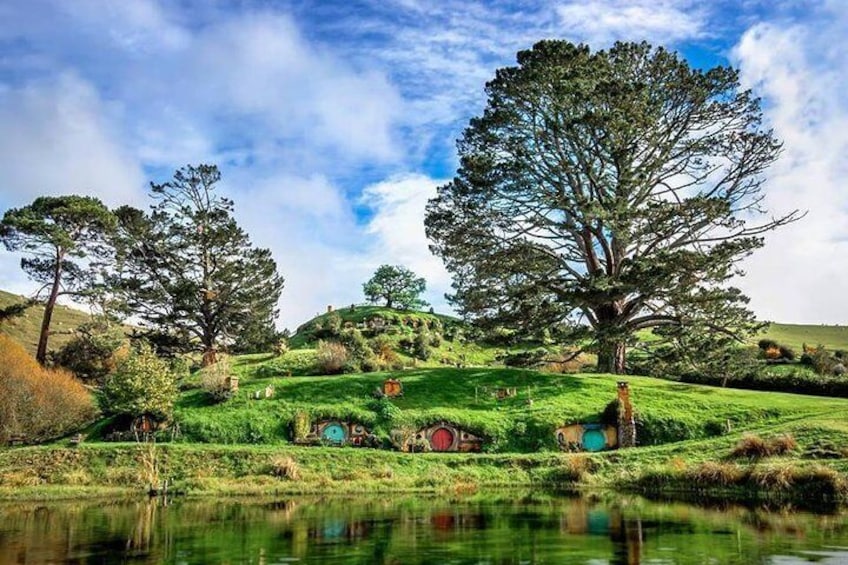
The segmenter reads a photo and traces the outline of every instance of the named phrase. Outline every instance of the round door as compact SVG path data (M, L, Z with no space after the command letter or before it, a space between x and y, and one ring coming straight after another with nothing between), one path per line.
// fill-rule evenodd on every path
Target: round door
M343 426L337 423L331 423L325 427L322 433L322 438L327 441L334 443L343 443L346 439L347 434Z
M603 450L606 445L606 438L602 430L598 429L587 429L582 436L582 445L584 450L594 452Z
M447 428L441 427L436 430L431 436L430 440L432 451L448 451L452 446L456 437L453 432Z

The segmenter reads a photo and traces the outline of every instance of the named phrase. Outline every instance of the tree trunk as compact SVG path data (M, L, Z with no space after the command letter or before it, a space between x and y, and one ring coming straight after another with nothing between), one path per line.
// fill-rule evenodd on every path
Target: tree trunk
M611 342L601 343L598 354L597 371L602 373L623 374L625 371L625 361L626 347L624 342L617 341Z
M393 306L393 302L392 298L387 298L386 308L392 308Z
M45 307L36 355L36 359L41 365L45 365L46 359L49 333L52 316L57 299L59 291L61 275L61 266L63 257L63 253L57 253L56 264L54 270L54 279L52 285L50 294Z

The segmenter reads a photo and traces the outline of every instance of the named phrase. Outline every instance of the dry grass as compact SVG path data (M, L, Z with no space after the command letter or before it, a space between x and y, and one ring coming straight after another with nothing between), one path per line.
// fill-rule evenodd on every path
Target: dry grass
M299 480L301 475L301 471L299 466L295 459L290 456L275 456L272 460L270 474L280 479L295 481Z
M740 458L757 459L774 456L786 455L796 450L798 446L796 441L793 436L787 434L779 436L766 440L756 435L750 434L745 434L730 453L730 458Z
M98 413L91 395L87 389L68 372L61 370L48 370L39 365L18 342L7 336L0 334L0 443L4 443L14 436L23 436L27 443L37 443L65 435L93 420Z

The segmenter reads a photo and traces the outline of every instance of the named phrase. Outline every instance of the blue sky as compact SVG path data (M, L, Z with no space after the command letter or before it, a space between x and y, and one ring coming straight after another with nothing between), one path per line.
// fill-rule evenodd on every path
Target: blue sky
M168 180L175 168L189 163L216 162L224 174L222 189L235 200L237 214L256 244L272 249L287 283L281 302L281 325L293 328L328 305L362 301L361 285L380 263L404 264L429 279L428 299L440 309L451 278L428 251L422 223L425 202L456 167L454 143L469 118L482 111L484 84L498 67L513 64L515 53L542 38L563 38L602 49L616 40L645 40L681 51L694 66L733 64L741 69L743 83L762 96L768 123L785 142L784 156L769 174L767 205L777 213L799 207L810 211L806 219L769 237L769 244L743 265L749 275L739 281L760 317L782 321L844 323L848 318L848 302L843 297L848 219L845 185L848 149L848 12L845 1L539 0L472 2L401 0L317 1L7 0L0 4L0 210L25 204L41 193L95 194L109 204L146 205L146 183ZM27 294L33 290L17 267L18 257L1 252L0 287Z

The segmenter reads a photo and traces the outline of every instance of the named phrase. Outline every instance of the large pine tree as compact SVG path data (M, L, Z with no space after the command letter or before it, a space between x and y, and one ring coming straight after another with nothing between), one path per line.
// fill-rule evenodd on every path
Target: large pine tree
M591 330L600 370L619 373L625 370L625 348L642 328L682 338L693 333L739 337L756 326L743 294L728 284L740 260L763 244L762 234L798 218L797 212L778 218L762 218L764 170L780 155L781 143L763 126L758 98L739 88L737 71L729 67L695 70L676 54L645 44L619 43L609 50L593 52L587 47L562 41L543 41L518 54L518 66L500 69L486 87L489 103L481 116L473 118L458 145L461 163L457 175L428 205L426 228L434 249L454 276L454 302L462 313L474 319L528 327L575 321Z
M214 362L217 350L233 343L241 333L259 324L272 326L278 312L277 304L283 285L283 279L277 272L270 250L254 248L247 235L233 218L233 202L216 194L216 185L222 177L214 164L180 168L170 181L160 184L151 183L152 195L156 201L149 214L126 206L117 210L119 228L116 243L118 262L116 281L125 295L129 311L141 320L145 334L162 352L202 351L205 363Z

